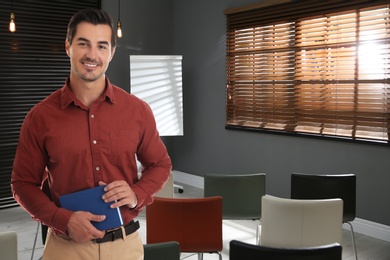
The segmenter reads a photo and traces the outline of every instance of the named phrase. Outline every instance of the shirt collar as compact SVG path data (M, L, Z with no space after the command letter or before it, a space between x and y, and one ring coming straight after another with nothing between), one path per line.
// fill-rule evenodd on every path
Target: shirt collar
M61 89L61 108L63 109L70 105L72 103L77 104L80 102L74 95L70 87L70 78L68 77L64 85ZM116 101L114 92L114 88L107 77L105 77L106 84L106 88L105 90L99 99L102 101L106 100L114 104Z

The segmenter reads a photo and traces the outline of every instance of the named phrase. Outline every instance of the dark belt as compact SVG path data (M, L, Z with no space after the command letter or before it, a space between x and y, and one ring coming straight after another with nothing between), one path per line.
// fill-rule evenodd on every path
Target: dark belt
M95 239L92 241L95 241L97 243L102 243L111 241L115 241L117 239L123 238L122 228L121 227L107 232L106 233L103 238L99 239ZM131 220L133 221L129 222L125 227L124 225L125 235L126 236L127 236L133 233L139 229L140 225L138 221Z

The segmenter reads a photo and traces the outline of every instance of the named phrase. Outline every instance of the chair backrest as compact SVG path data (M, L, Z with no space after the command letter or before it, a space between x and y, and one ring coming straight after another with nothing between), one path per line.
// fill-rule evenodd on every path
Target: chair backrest
M291 176L291 199L317 199L340 198L344 201L343 220L345 222L354 220L356 216L356 174L334 174L320 175L297 173L293 173Z
M341 244L342 238L342 221L343 201L339 199L309 200L299 200L275 197L276 196L265 195L262 199L262 218L260 244L264 246L277 247L287 247L294 248L316 246L324 245L333 243L337 243Z
M144 260L162 260L160 259L169 260L180 260L180 252L179 243L175 241L169 241L171 242L167 242L148 244L144 244Z
M17 260L18 258L17 243L17 233L13 231L9 231L5 232L0 232L0 258L2 259L13 260Z
M315 247L295 248L286 248L268 247L251 244L235 240L230 241L229 258L231 260L256 260L260 259L275 260L342 260L342 249L341 245L336 243L322 246Z
M214 252L221 251L223 246L222 235L222 198L217 196L205 198L166 198L156 197L153 203L146 207L146 236L147 244L173 241L177 241L180 245L180 252Z
M228 175L218 174L204 174L204 197L217 196L221 196L223 199L223 219L260 219L261 215L261 197L266 193L265 189L266 175L263 173L255 173L251 174Z

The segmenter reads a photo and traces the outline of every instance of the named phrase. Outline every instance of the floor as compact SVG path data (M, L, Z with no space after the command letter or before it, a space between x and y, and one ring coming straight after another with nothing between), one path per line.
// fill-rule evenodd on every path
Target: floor
M18 232L18 256L19 260L37 259L41 257L43 249L40 235L38 236L33 259L32 256L32 251L34 240L38 225L26 212L19 207L0 210L0 232L13 230ZM231 220L223 220L223 226L224 248L222 253L223 259L228 260L229 242L233 239L235 239L250 243L255 243L256 221L248 220L235 221ZM356 238L359 260L390 260L390 243L364 235L356 233ZM343 240L343 260L350 260L354 259L351 241L350 231L345 228ZM204 195L202 189L182 184L184 188L184 193L175 193L175 197L200 197ZM146 241L145 236L145 217L141 215L138 219L141 225L139 232L143 240ZM218 256L215 254L204 254L204 260L217 260ZM181 255L188 260L196 260L198 256L186 254Z

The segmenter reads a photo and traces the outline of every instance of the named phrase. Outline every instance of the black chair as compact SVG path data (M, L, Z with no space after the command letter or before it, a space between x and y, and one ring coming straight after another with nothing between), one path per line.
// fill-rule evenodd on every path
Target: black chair
M144 260L180 260L180 246L178 242L174 241L169 241L171 242L165 242L149 244L144 244Z
M321 246L314 247L296 248L285 248L267 247L259 245L250 244L236 240L232 240L230 243L229 260L256 260L260 259L273 260L342 260L342 249L341 245L337 243Z
M349 224L351 231L352 243L356 260L358 259L355 239L353 227L351 223L356 217L356 174L319 174L321 175L298 173L293 173L291 176L291 199L318 199L341 198L343 201L343 223Z

